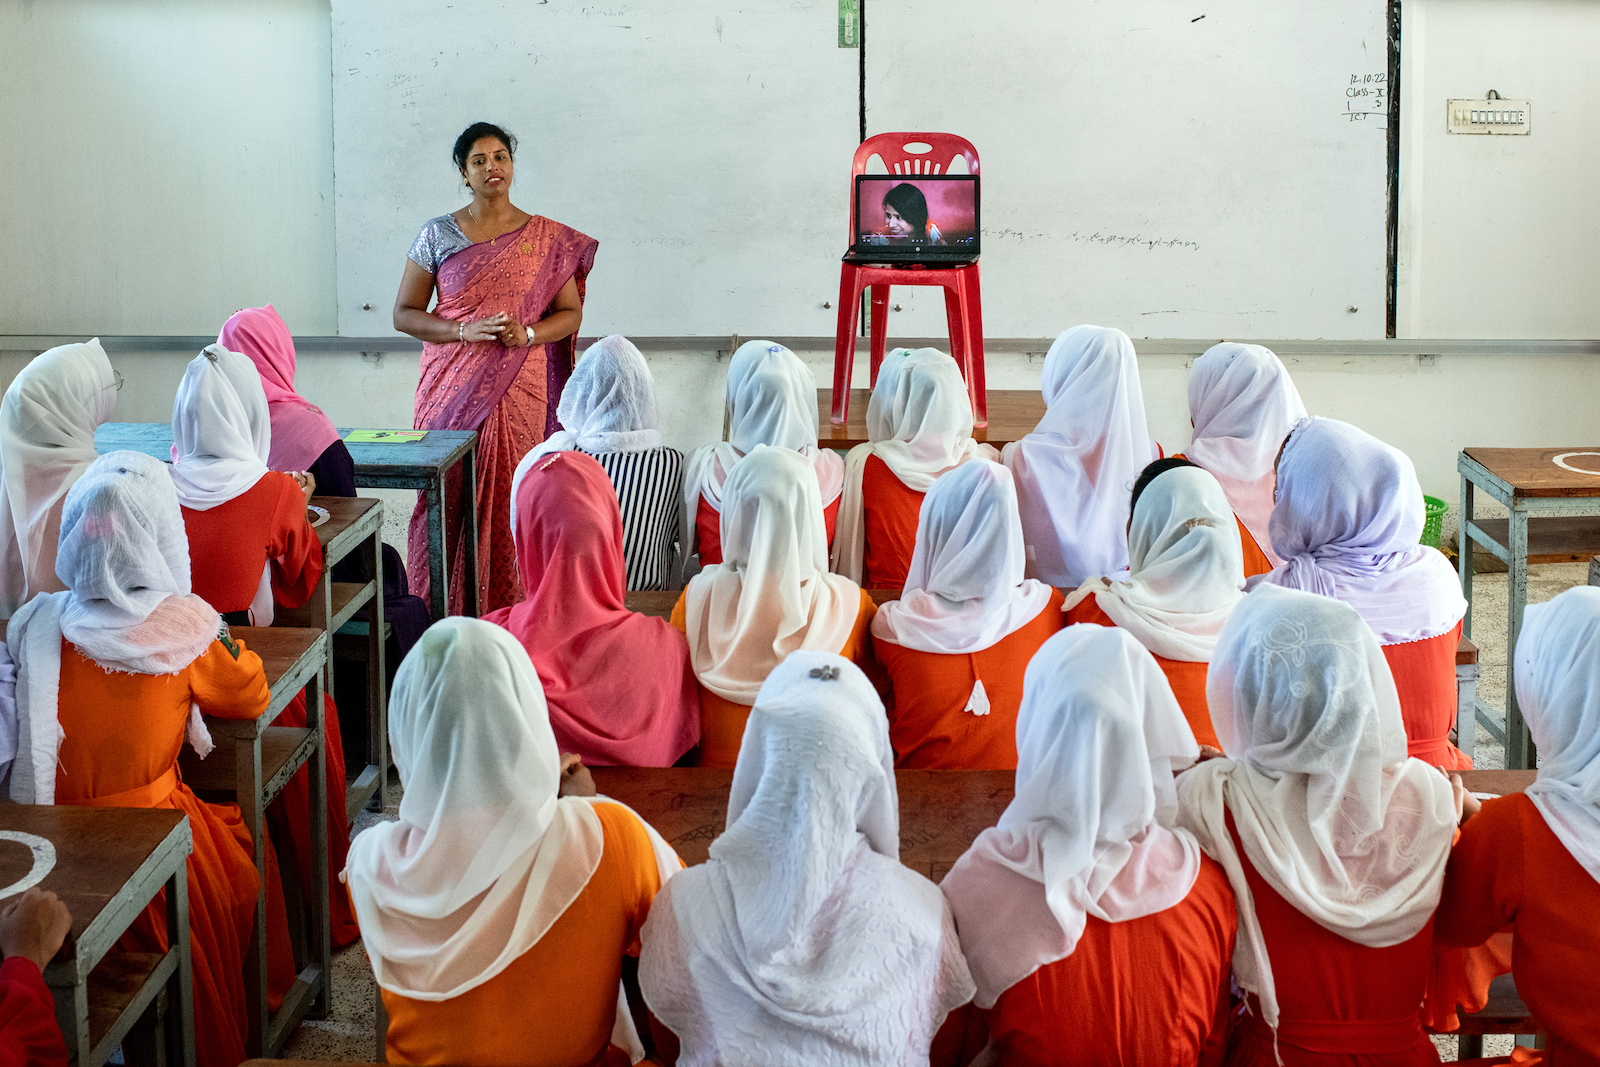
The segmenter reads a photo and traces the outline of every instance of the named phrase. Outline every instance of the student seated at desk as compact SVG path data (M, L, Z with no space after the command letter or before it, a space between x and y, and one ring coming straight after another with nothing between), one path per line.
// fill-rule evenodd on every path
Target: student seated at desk
M1282 562L1272 550L1268 524L1274 505L1276 455L1289 430L1308 415L1292 379L1275 353L1265 347L1225 342L1211 347L1193 365L1187 391L1194 437L1182 455L1211 473L1221 485L1239 522L1245 577L1267 572Z
M726 481L739 462L759 444L797 451L811 465L819 487L824 516L825 546L832 545L843 482L843 462L833 450L818 448L819 412L815 377L808 366L786 347L759 339L742 344L730 361L726 384L726 402L729 414L728 440L695 449L686 462L683 485L684 506L680 548L685 565L697 551L702 567L723 562L720 523Z
M628 807L593 795L593 783L583 771L589 796L561 796L567 777L548 719L540 684L524 650L507 631L481 620L453 616L431 627L397 672L389 713L394 756L405 789L397 822L380 822L354 839L344 877L360 918L364 943L389 1016L386 1056L391 1063L624 1067L633 1061L612 1036L635 1033L618 1011L624 955L637 955L641 928L658 889L681 865L672 850Z
M1128 537L1130 572L1126 579L1093 578L1065 598L1066 623L1088 623L1125 628L1152 654L1165 675L1198 743L1215 751L1219 747L1206 702L1207 667L1224 623L1243 596L1244 583L1238 527L1223 491L1211 474L1184 459L1174 457L1149 464L1134 483Z
M246 720L263 714L270 697L260 657L226 635L216 611L191 591L189 553L173 483L163 463L139 453L118 450L96 460L66 496L56 571L69 590L35 597L10 620L6 645L16 665L17 746L10 770L10 799L20 803L176 809L188 816L194 845L187 864L196 1043L201 1065L233 1067L244 1058L247 1022L243 963L259 888L251 838L236 805L203 803L182 783L176 762L185 737L202 753L212 746L199 714ZM269 969L279 990L294 973L280 898L268 886ZM166 952L165 897L158 895L119 943L129 951ZM270 880L277 876L270 842L266 842Z
M589 765L670 767L697 743L701 730L699 692L683 635L662 619L631 612L625 607L623 528L617 501L600 463L583 452L553 452L519 469L510 505L518 567L526 598L519 604L492 612L484 618L510 631L526 649L542 684L552 729L563 752L577 753Z
M946 902L932 882L899 863L900 838L896 785L882 703L862 671L839 655L798 650L773 670L755 700L732 780L726 830L711 844L708 862L686 869L663 888L644 927L639 976L641 991L655 1019L677 1039L680 1064L926 1065L931 1041L949 1011L969 1000L974 989Z
M681 525L683 454L664 444L659 428L655 383L639 349L621 335L609 335L587 348L563 389L556 413L563 428L536 446L522 460L513 479L514 485L527 465L554 451L578 450L594 457L608 476L621 510L627 590L659 590L672 588L679 569L675 541Z
M1221 1062L1230 1008L1229 981L1236 923L1233 895L1223 870L1202 853L1192 833L1174 827L1177 806L1173 774L1192 765L1200 753L1182 713L1149 653L1124 631L1075 626L1052 637L1027 666L1024 701L1016 724L1018 758L1015 797L995 827L984 830L942 881L977 988L965 1045L982 1047L984 1035L1005 1064L1158 1064L1182 1067Z
M1518 703L1541 758L1536 782L1523 793L1486 800L1466 824L1451 857L1437 919L1437 937L1445 942L1469 947L1510 923L1514 927L1513 968L1518 993L1551 1036L1542 1061L1552 1067L1600 1065L1600 935L1596 920L1600 913L1600 589L1579 586L1545 604L1529 605L1516 649L1515 682Z
M40 973L60 949L71 926L71 915L55 894L32 887L0 909L0 1045L0 1062L35 1067L65 1067L70 1060L56 1017L53 996Z
M86 343L64 345L43 352L27 364L7 388L0 403L0 615L9 618L37 593L64 589L54 569L62 504L67 491L97 457L94 441L95 428L111 418L120 384L97 338Z
M828 573L822 507L811 462L792 449L759 445L733 469L722 492L721 539L727 558L695 574L674 607L670 623L686 634L693 669L701 688L701 766L729 768L735 764L750 708L769 673L787 656L800 649L835 652L877 671L867 628L876 610L869 595L847 578Z
M867 410L868 441L847 453L838 531L833 541L832 569L871 589L903 588L916 540L919 510L924 496L941 475L974 458L997 460L1000 456L992 447L972 440L973 415L964 381L955 360L935 349L897 349L884 360Z
M267 464L274 471L305 471L319 496L356 497L354 461L337 430L321 409L295 391L296 355L290 330L271 305L238 311L223 325L217 343L250 359L258 371L266 397L272 431ZM425 600L409 593L405 569L394 547L383 545L384 620L393 630L397 663L414 644L431 620ZM332 580L364 583L371 578L358 559L346 559L335 566ZM355 617L367 618L366 608Z
M1337 420L1315 417L1300 422L1283 445L1277 468L1277 503L1270 523L1274 550L1285 562L1254 581L1300 589L1341 600L1356 609L1378 638L1394 678L1411 756L1447 769L1471 768L1471 761L1448 740L1459 710L1454 664L1466 605L1455 569L1440 551L1418 544L1426 515L1422 492L1410 459L1403 453L1355 427Z
M195 578L194 591L234 625L271 625L276 601L290 608L306 604L323 573L322 547L307 519L306 506L314 488L308 476L269 471L271 424L263 388L254 365L240 354L212 344L189 364L174 401L172 478L180 501ZM314 875L307 768L300 768L267 811L278 834L289 841L308 906L312 901ZM342 870L349 837L343 743L333 699L324 694L324 715L329 855L330 871ZM329 886L333 946L342 947L359 937L346 895ZM280 713L275 725L302 728L307 722L303 692Z
M1226 757L1203 762L1178 778L1180 822L1229 875L1239 914L1233 974L1247 999L1233 1021L1229 1067L1407 1067L1441 1062L1421 1023L1420 1012L1433 964L1433 920L1465 792L1433 767L1407 756L1398 698L1376 638L1355 609L1326 597L1265 585L1245 597L1226 622L1211 662L1208 690L1210 711Z
M1048 409L1035 430L1003 449L1003 462L1015 477L1028 560L1028 575L1057 588L1074 589L1092 577L1117 573L1127 566L1127 489L1146 465L1163 454L1149 435L1133 343L1121 330L1081 324L1060 334L1048 352L1042 371L1042 393Z
M1024 579L1023 538L1011 474L996 462L978 458L941 477L923 499L907 583L901 599L881 605L871 623L875 656L889 676L894 697L889 726L898 767L932 769L1013 769L1016 765L1016 718L1025 667L1039 647L1064 624L1060 593L1033 579Z

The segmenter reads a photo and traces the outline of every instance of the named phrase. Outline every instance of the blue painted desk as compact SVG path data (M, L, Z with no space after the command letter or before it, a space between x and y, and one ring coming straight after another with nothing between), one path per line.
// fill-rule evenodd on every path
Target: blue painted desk
M460 463L462 471L461 503L467 517L466 529L476 530L475 459L478 435L476 431L432 430L420 441L412 443L347 444L355 465L357 487L415 489L422 492L426 503L429 538L430 609L434 619L442 619L447 613L446 581L450 571L446 552L443 487L449 469ZM170 462L171 429L168 423L106 423L96 430L96 448L101 453L122 449L137 451ZM464 612L470 616L478 615L478 566L476 537L464 537L461 544L466 555L467 580L463 598ZM339 428L340 435L347 436L351 428Z

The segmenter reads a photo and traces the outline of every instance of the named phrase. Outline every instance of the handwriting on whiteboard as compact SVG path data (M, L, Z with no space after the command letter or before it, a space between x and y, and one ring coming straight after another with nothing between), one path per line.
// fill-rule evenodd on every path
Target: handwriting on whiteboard
M1389 87L1386 72L1351 74L1344 89L1345 103L1344 113L1350 122L1370 121L1370 116L1385 116L1388 112Z
M1160 238L1141 234L1127 235L1108 233L1104 231L1075 231L1064 236L1041 231L1028 231L1012 228L993 229L984 227L984 239L1017 240L1063 240L1119 247L1142 247L1148 250L1161 249L1196 250L1200 248L1199 242L1178 238Z

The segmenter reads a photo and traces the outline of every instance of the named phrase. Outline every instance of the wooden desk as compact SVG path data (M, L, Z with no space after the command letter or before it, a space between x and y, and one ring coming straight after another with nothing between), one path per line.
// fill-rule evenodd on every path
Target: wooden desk
M669 619L678 599L682 594L682 590L663 590L659 591L629 591L625 597L625 605L628 610L663 619ZM892 589L872 589L866 591L876 606L900 598L901 591Z
M330 649L323 685L325 693L333 691L332 637L364 606L368 608L366 637L368 763L346 790L347 817L351 819L371 799L380 812L387 803L388 742L387 737L384 602L382 580L382 502L372 498L312 497L312 503L329 511L329 519L314 529L323 548L324 571L308 603L300 609L276 609L276 625L323 630L329 635ZM362 554L365 573L373 576L366 584L332 582L333 566L358 551Z
M57 894L71 912L72 923L66 944L44 971L70 1059L82 1067L98 1067L126 1040L131 1047L155 1046L158 1039L178 1063L195 1063L193 1003L186 862L193 846L188 818L177 810L17 805L0 805L0 829L31 834L48 840L55 848L55 865L38 885ZM165 953L112 952L115 943L163 888L169 948ZM34 860L27 846L6 840L0 843L0 886L8 886L29 874ZM142 1019L142 1034L133 1031Z
M461 464L464 490L460 499L471 529L476 529L475 462L477 431L433 430L419 442L383 444L346 443L355 465L355 482L358 487L415 489L422 492L426 501L429 534L430 606L434 620L445 617L447 564L444 530L443 485L447 472L457 464ZM96 450L102 454L119 449L138 451L170 463L172 438L170 423L105 423L95 431ZM476 539L464 538L464 550L467 554L466 614L477 615ZM340 434L347 437L351 428L338 428Z
M1520 635L1527 596L1527 567L1529 563L1581 561L1600 551L1600 446L1573 446L1561 448L1466 448L1459 456L1461 514L1458 568L1468 609L1463 626L1464 636L1471 637L1473 560L1472 543L1476 542L1507 563L1509 572L1506 674L1506 704L1503 717L1485 704L1475 704L1475 715L1495 737L1504 741L1507 767L1536 767L1537 755L1517 705L1514 680L1516 643ZM1511 511L1508 519L1475 519L1474 493L1480 489Z
M329 646L328 633L317 629L235 627L231 632L262 659L271 694L269 706L260 718L245 720L205 719L217 748L202 762L186 746L179 761L184 781L196 791L235 800L254 843L254 863L262 878L245 964L245 982L249 1016L247 1053L277 1052L302 1016L325 1018L329 1009L331 970L327 808L323 801L326 779L322 686ZM311 824L311 849L314 858L310 961L299 973L276 1014L268 1014L265 946L265 809L300 766L308 766ZM277 727L270 725L300 690L306 689L306 728Z
M988 426L974 429L972 436L976 441L989 443L997 448L1017 440L1034 430L1046 410L1042 394L1036 390L1000 390L988 389L987 394ZM818 389L819 410L818 443L822 448L847 449L867 441L866 418L871 392L867 389L852 389L850 398L848 423L839 427L831 423L832 389Z

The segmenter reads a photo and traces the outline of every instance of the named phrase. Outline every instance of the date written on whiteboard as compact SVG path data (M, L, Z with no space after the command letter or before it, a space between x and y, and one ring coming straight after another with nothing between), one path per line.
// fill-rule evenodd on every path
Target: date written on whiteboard
M1345 114L1349 122L1369 121L1369 116L1387 115L1389 91L1386 72L1360 74L1351 74L1345 89Z

